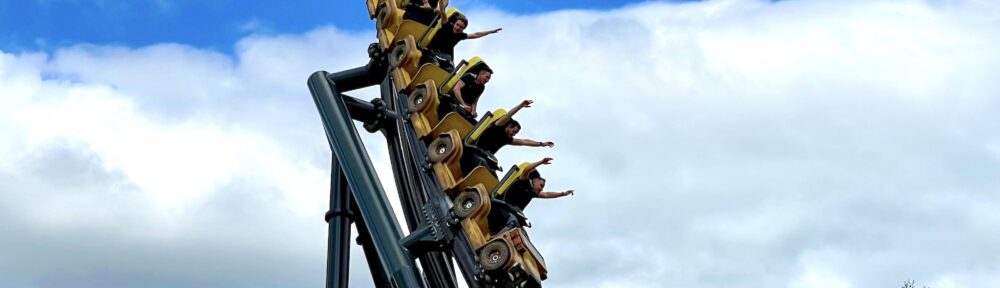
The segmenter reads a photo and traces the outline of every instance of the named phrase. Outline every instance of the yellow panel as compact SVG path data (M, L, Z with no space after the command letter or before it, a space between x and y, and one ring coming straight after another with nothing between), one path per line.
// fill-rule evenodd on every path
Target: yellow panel
M450 167L459 167L460 159L464 149L464 147L459 140L458 131L454 130L445 132L442 136L446 136L452 143L453 147L455 147L452 152L447 155L442 162L447 162ZM461 175L460 170L456 169L454 173L457 177Z
M369 15L370 18L374 18L376 14L375 13L378 6L383 1L375 0L366 0L366 5L368 9Z
M391 18L390 25L386 27L387 30L396 31L400 25L403 20L403 11L398 9L393 9L394 13L393 13Z
M545 264L544 259L540 253L537 250L531 241L529 236L526 231L522 227L517 229L521 235L525 245L527 249L531 254L536 262L539 264L539 268L541 268L544 273L545 268Z
M440 137L448 137L456 149L447 155L440 161L434 164L433 168L438 176L442 186L446 193L452 197L455 197L455 191L462 191L460 190L454 190L456 180L462 178L460 161L464 148L459 139L458 135L458 131L453 130L440 134Z
M402 69L397 68L392 71L393 80L396 87L405 87L411 83L411 79L409 74Z
M435 65L427 63L421 66L414 76L410 87L406 87L408 88L404 91L412 91L418 84L423 83L428 80L432 80L436 83L443 83L447 78L449 74L448 72ZM430 89L434 89L437 87L430 87Z
M381 27L376 27L384 37L384 41L380 39L383 49L388 49L396 39L402 38L404 37L395 37L396 31L398 30L403 17L403 11L392 5L395 2L392 0L386 0L387 4L384 9L386 9L387 13L386 19L381 23Z
M440 29L442 29L442 25L446 22L446 18L445 21L440 21L441 19L439 19L427 33L428 34L422 38L419 44L419 47L424 48L428 46L433 38ZM450 17L454 14L460 12L455 8L451 7L446 10L446 17Z
M510 170L503 178L503 182L493 193L493 197L498 197L502 195L509 189L512 184L524 175L526 167L532 164L529 162L524 162L515 168Z
M477 249L486 243L489 239L491 237L488 224L488 218L491 208L491 202L487 192L488 191L481 183L473 186L483 201L483 205L481 209L474 214L462 220L463 227L470 241L470 245L474 250Z
M455 112L450 112L444 116L441 120L433 129L430 135L438 135L447 131L456 131L462 137L456 138L461 139L471 131L472 125L464 118ZM459 139L458 144L461 145L462 141Z
M482 133L500 118L508 112L504 109L498 109L493 111L485 121L482 121L475 126L472 131L468 134L464 140L465 143L470 145L476 141L480 137Z
M428 123L429 120L426 114L420 113L411 113L410 119L416 135L418 138L422 138L430 133L432 128Z
M431 123L436 124L440 121L437 111L439 104L439 99L437 95L427 95L423 107L423 109L416 111L411 111L410 117L415 133L418 138L423 138L431 133L434 127ZM410 89L411 92L421 85L424 85L431 88L428 89L429 93L434 93L433 90L436 84L435 80L427 80L421 84L413 85L413 89ZM412 81L411 84L420 83L416 81ZM418 71L418 77L421 75Z
M369 18L373 18L377 15L376 13L379 6L386 3L386 0L366 0L366 4L369 14ZM394 7L401 9L411 0L401 0L398 4L394 4Z
M454 187L456 191L463 191L467 187L469 187L480 184L487 188L487 191L491 190L497 185L498 181L489 171L488 169L482 166L476 167L458 183Z
M447 167L446 163L439 162L433 164L432 168L439 181L442 188L445 192L451 191L453 187L457 184L457 180L455 179L454 175L451 170Z
M517 246L511 246L512 254L510 269L521 269L533 277L539 283L547 277L547 271L545 267L544 260L541 260L541 256L534 247L527 235L526 231L522 228L515 228L494 236L490 241L499 239L511 245ZM520 238L521 241L514 241L514 238ZM520 245L514 244L514 242L520 242Z
M523 259L522 266L527 274L532 276L536 281L540 283L545 277L539 269L537 263L532 255L529 251L524 251L526 252L521 253L521 258Z
M463 229L468 237L470 247L474 250L476 250L486 244L489 239L489 234L483 234L483 230L479 229L477 224L470 218L465 218L461 222Z
M439 91L439 93L444 94L450 95L452 89L463 75L468 71L470 67L474 67L483 61L478 56L470 59L466 61L467 65L462 66L462 68L456 71L452 76Z
M424 114L431 114L433 115L432 119L436 122L439 120L437 114L437 109L440 103L439 95L433 90L436 85L436 81L432 79L428 79L423 81L422 80L422 84L415 85L414 89L411 92L416 90L417 88L424 87L427 92L424 107L417 111ZM419 80L421 75L419 72L417 76ZM413 82L418 84L418 79Z
M462 146L458 143L453 142L453 144L459 144L453 153L449 154L446 158L441 161L436 163L432 166L441 183L443 189L450 197L454 198L457 190L454 189L462 175L461 174L460 160L462 153Z
M423 35L429 28L429 27L412 20L403 20L402 22L395 31L395 37L396 41L412 36L415 39L417 39Z
M402 68L410 75L409 79L412 79L413 77L418 71L419 60L422 53L416 46L414 38L411 36L407 36L401 40L396 42L396 46L402 45L404 55L400 61L398 68ZM400 91L410 86L409 85L397 86ZM393 55L389 55L389 57L396 57ZM397 50L389 50L394 52ZM398 49L394 47L391 49Z
M396 6L394 0L379 0L380 2L386 2L385 9L387 15L380 25L376 27L380 45L384 50L389 48L393 43L396 38L394 35L399 26L401 21L402 21L403 11Z
M377 34L377 39L378 37L379 44L382 49L383 50L387 50L392 45L393 33L386 30L379 30Z
M489 214L489 210L491 209L491 203L489 194L489 190L482 184L478 184L473 186L480 198L484 200L483 207L473 215L468 218L476 218L479 223L483 229L486 229L487 219L486 219Z

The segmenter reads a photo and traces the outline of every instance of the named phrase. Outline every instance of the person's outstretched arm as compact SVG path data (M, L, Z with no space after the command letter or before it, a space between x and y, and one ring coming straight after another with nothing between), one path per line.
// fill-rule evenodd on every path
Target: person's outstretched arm
M554 142L550 141L540 141L525 139L514 138L511 143L511 145L518 146L542 147L554 147Z
M473 33L469 34L468 35L467 39L475 39L480 38L484 36L492 34L497 33L503 29L501 28L496 28L496 29L478 32Z
M534 101L526 99L513 108L507 113L496 121L496 126L505 126L512 116L518 112L522 108L530 108L530 106Z
M550 157L546 157L538 161L531 163L527 166L526 165L525 170L522 174L522 177L527 177L528 174L536 169L538 166L551 164L551 161L554 159Z
M549 198L547 199L563 197L570 195L574 195L574 191L573 189L562 192L541 192L537 194L539 198Z

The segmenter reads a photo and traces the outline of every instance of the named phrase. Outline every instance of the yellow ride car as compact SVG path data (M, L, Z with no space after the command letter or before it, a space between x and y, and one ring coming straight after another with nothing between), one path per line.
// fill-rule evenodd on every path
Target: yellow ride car
M492 282L510 284L514 287L540 287L540 282L548 277L544 259L531 242L524 227L528 225L523 214L502 201L495 199L495 196L503 195L516 179L524 179L525 167L531 163L525 163L512 167L501 181L483 184L479 183L465 188L454 199L453 213L461 219L463 230L468 237L470 247L476 250L480 264ZM496 214L515 213L521 227L505 230L493 235L490 226L489 219L499 219ZM491 189L487 186L495 183Z
M474 57L466 61L462 61L454 72L450 74L431 64L425 64L417 74L415 80L424 81L417 84L411 84L412 88L403 89L408 92L408 111L411 122L417 137L429 141L433 139L427 137L439 135L456 128L461 139L465 138L474 127L460 116L452 112L445 115L440 115L439 108L441 101L439 97L450 97L451 90L463 75L487 66L479 57ZM442 73L448 77L441 77ZM443 83L440 87L435 85Z

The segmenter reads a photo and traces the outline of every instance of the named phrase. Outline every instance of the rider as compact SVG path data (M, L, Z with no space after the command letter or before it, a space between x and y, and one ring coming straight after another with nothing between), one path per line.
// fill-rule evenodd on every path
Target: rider
M422 59L422 63L433 62L446 71L451 72L454 68L454 48L460 41L468 39L476 39L491 34L499 32L503 28L497 28L492 30L477 32L469 34L463 33L468 24L468 19L460 13L454 13L431 40L427 47L429 53L425 53L424 59Z
M456 112L472 124L476 124L476 106L480 97L485 90L485 86L491 79L493 72L489 67L484 67L475 73L469 73L461 77L453 87L449 96L441 97L442 102L439 106L439 115L445 115L450 112Z
M531 100L524 100L513 108L509 112L502 116L489 126L477 140L475 144L481 149L494 154L501 148L507 145L522 146L545 147L553 147L555 142L549 141L544 142L526 139L514 138L521 129L521 125L516 120L510 119L522 108L529 108L533 101Z
M404 10L403 19L412 20L427 26L431 26L435 16L440 15L441 19L445 19L444 9L448 6L448 0L421 0L419 1L411 1L404 6Z
M501 200L510 206L505 208L498 205L493 206L497 208L491 211L489 220L491 233L496 234L502 231L519 226L517 217L514 214L520 214L530 202L533 198L543 198L548 199L574 195L574 190L569 190L561 192L543 192L546 183L546 179L542 178L536 168L541 165L545 165L550 164L553 158L547 157L539 161L534 162L525 167L518 179L513 182L506 192L496 198Z

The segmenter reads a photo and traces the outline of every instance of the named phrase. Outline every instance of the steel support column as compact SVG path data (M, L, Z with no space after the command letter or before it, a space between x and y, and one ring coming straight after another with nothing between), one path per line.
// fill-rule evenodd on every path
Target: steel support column
M321 116L330 147L342 169L358 207L358 213L364 221L382 266L393 287L425 287L414 265L414 259L400 243L402 234L376 173L349 114L336 83L345 83L348 89L362 87L366 80L374 77L357 71L349 70L336 74L329 74L323 71L316 72L309 77L308 85Z
M327 288L347 288L349 281L351 222L353 217L351 193L347 182L338 162L335 158L331 161L330 209L324 217L328 224L329 232L328 238Z

